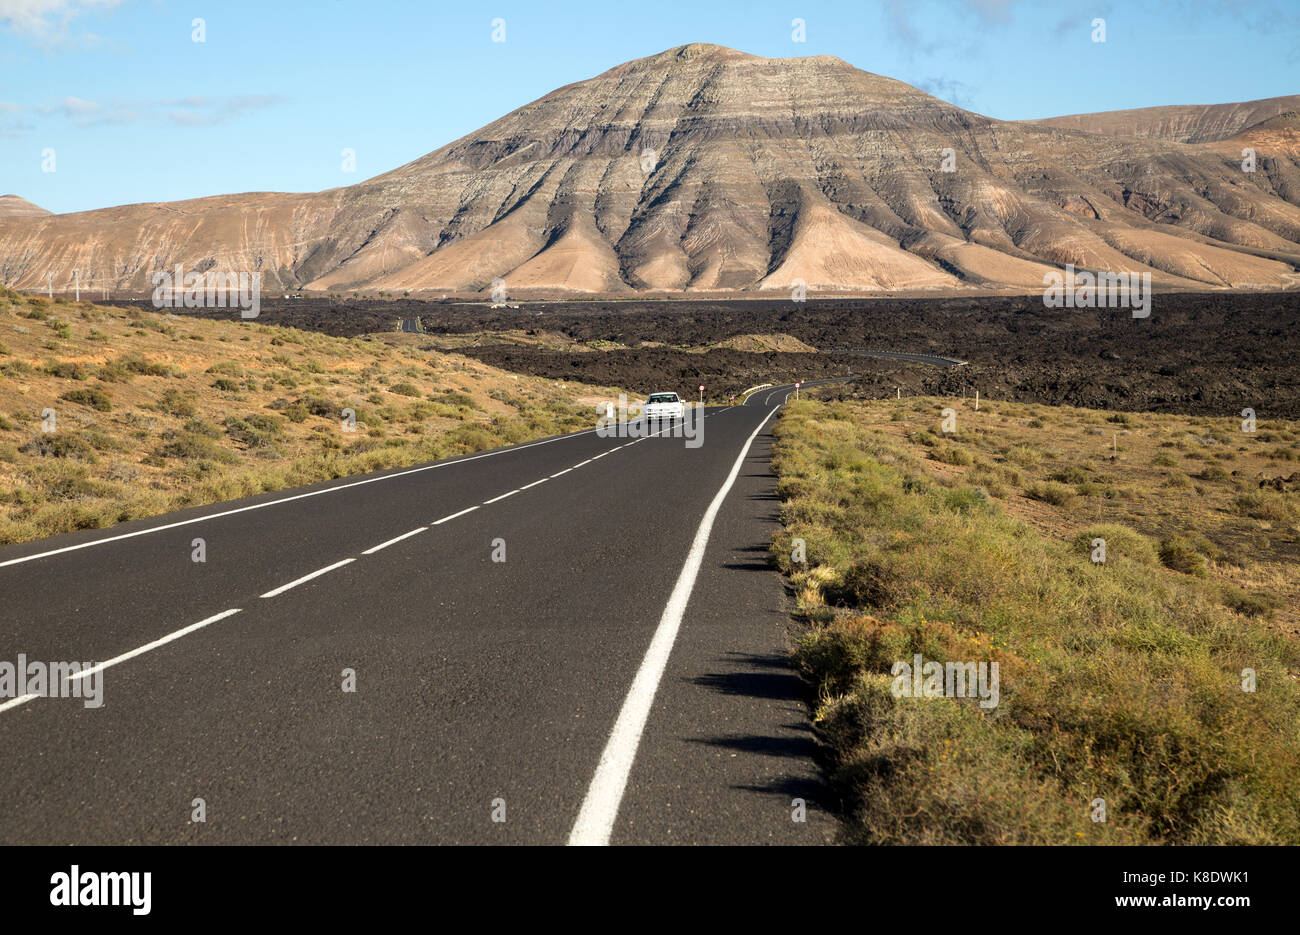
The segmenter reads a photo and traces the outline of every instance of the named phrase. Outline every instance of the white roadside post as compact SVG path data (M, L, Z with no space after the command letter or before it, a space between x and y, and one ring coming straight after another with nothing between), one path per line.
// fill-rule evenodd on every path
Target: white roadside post
M700 408L703 408L703 402L702 395L705 387L702 383L698 388L699 392L699 404Z
M975 410L978 411L979 407L979 392L977 389L975 392Z
M801 382L795 382L795 398L797 402L799 395L799 390L801 386Z

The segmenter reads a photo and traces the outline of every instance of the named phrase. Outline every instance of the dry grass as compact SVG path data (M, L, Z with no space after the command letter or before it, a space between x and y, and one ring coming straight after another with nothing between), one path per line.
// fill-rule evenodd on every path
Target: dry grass
M1207 593L1223 596L1224 605L1262 619L1280 633L1300 639L1300 578L1294 571L1300 560L1300 475L1282 491L1258 486L1261 480L1289 476L1300 467L1282 455L1300 455L1300 423L1261 418L1254 433L1243 432L1235 413L1221 419L1155 414L1121 413L983 400L977 412L971 400L920 397L862 403L860 415L864 425L897 441L903 450L924 461L925 472L940 484L978 486L1013 515L1055 538L1071 542L1085 528L1106 523L1138 532L1167 557L1166 566L1203 580ZM957 433L940 435L941 409L957 409Z
M594 424L598 402L615 399L618 391L513 375L435 348L420 335L394 333L347 339L239 321L216 321L58 301L0 290L0 544L30 540L82 528L98 528L171 510L514 443ZM54 413L54 432L43 431L49 409Z
M1300 646L1257 622L1249 595L1221 593L1217 584L1165 567L1155 539L1120 519L1147 521L1160 496L1158 469L1147 469L1151 443L1188 434L1189 420L1165 419L1156 432L1141 416L1132 416L1115 462L1085 429L1106 424L1105 415L1034 407L998 407L978 418L966 413L953 444L967 446L973 462L968 469L927 458L925 434L942 401L920 400L899 404L799 402L782 411L774 453L784 526L772 546L809 627L795 660L817 692L815 721L838 758L832 777L851 805L849 839L872 843L1300 844ZM1000 703L990 710L969 698L898 698L893 690L893 664L918 654L928 661L999 663ZM1025 498L1017 491L998 498L963 481L966 471L1025 471L1026 483L1085 484L1129 492L1111 497L1076 493L1068 508ZM1185 513L1200 526L1239 523L1230 492ZM1184 525L1180 547L1201 558L1214 576L1228 561L1215 544ZM1093 540L1107 539L1106 562L1093 561ZM803 540L807 564L793 562L795 537ZM1107 820L1093 821L1093 801L1105 800ZM1256 691L1242 690L1245 669L1256 673ZM1085 510L1093 501L1118 504L1119 510Z

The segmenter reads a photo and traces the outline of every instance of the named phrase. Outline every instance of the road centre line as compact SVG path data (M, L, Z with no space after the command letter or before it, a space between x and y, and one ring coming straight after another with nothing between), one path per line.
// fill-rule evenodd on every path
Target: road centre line
M431 525L439 525L479 509L479 504L444 517L432 523Z
M423 472L447 467L578 437L597 431L595 428L580 432L461 458L450 461L444 461L317 490L241 507L141 530L116 535L50 550L0 562L0 568L23 563L55 555L154 533L255 510Z
M19 706L40 696L32 693L27 693L0 704L0 712Z
M347 558L301 577L293 581L260 595L261 598L272 598L299 585L351 563L356 560L352 558Z
M441 462L436 464L333 487L318 491L314 491L264 503L252 505L166 525L54 550L0 563L0 567L20 563L55 554L77 550L91 546L148 534L247 511L362 485L394 477L407 475L450 465L458 462ZM102 671L121 662L131 659L167 644L221 620L242 612L242 608L232 608L182 628L146 644L67 677L68 681L85 678ZM284 593L302 584L352 563L355 558L347 558L310 573L263 594L260 598L271 598ZM705 545L713 518L721 501L734 482L740 463L739 459L727 482L706 514L707 526L702 524L696 538L698 543L702 534ZM429 526L421 526L363 551L362 555L370 555L390 546L427 530ZM29 693L7 701L0 704L0 712L14 708L33 700L39 695ZM606 451L571 468L559 472L551 477L561 476L615 451L627 447L637 442L629 442ZM542 478L538 480L484 502L493 503L540 484L550 478ZM436 521L432 525L438 525L480 509L477 505L452 514ZM750 438L741 454L741 461L752 444L754 438L771 417L771 412ZM702 557L702 553L697 559L694 547L688 559L688 568L693 558L695 567L691 580L692 585ZM498 451L460 460L472 460L519 449L515 448ZM681 610L684 611L685 601L689 597L690 587L688 584L681 596ZM519 447L530 447L555 441L574 436L560 436L556 438ZM635 757L635 744L639 739L640 731L644 726L643 718L631 751L631 757ZM687 569L683 569L683 578L679 578L678 586L674 591L674 597L678 596ZM656 634L656 641L661 643L660 632L664 630L664 621L661 620L660 627ZM610 829L616 814L618 801L614 801L614 814L609 817ZM642 665L643 673L651 660L649 652ZM657 676L647 703L653 699L653 693L658 681ZM588 795L589 800L596 788L596 781L593 779L593 786ZM673 627L671 636L675 636L676 628L680 623L680 617ZM625 702L625 712L633 696L629 695L628 702ZM622 794L622 785L617 792L620 801ZM578 835L578 827L575 825L574 835ZM671 639L666 648L671 650ZM670 610L674 601L670 598ZM626 773L623 778L623 786L626 781ZM569 843L585 843L573 840ZM638 673L638 679L641 680L642 673ZM624 719L621 713L620 722ZM630 771L630 760L627 765ZM652 642L652 650L656 644ZM668 616L667 609L664 617ZM605 757L601 757L604 764Z
M484 501L483 505L488 505L497 502L520 492L519 487L506 493L485 501Z
M364 551L360 554L367 555L373 554L387 547L427 530L430 527L422 526L418 528L405 533Z
M139 647L67 677L66 681L85 678L100 671L169 643L197 630L241 612L240 608L234 608L212 616Z

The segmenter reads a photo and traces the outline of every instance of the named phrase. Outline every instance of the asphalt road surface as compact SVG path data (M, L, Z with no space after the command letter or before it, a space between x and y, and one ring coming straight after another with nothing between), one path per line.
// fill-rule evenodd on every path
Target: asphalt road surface
M699 448L678 437L602 437L590 431L432 464L329 482L0 550L0 663L75 661L101 666L76 687L100 686L102 705L74 697L0 697L0 844L223 843L822 844L833 838L799 681L786 663L789 621L781 581L765 559L778 508L768 462L774 413L792 388L774 387L751 395L744 406L709 408Z

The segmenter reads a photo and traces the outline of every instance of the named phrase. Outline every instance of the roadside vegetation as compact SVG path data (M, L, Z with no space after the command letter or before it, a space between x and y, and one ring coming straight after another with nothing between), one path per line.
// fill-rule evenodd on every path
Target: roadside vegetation
M599 403L616 398L616 390L514 375L433 347L422 335L391 333L342 338L249 322L204 319L50 299L0 289L0 544L20 542L84 528L100 528L181 508L507 445L594 425Z
M982 403L979 413L960 399L916 398L878 401L798 401L782 411L774 454L784 526L771 545L806 627L794 660L814 691L814 720L834 754L832 780L849 805L847 836L857 843L1297 844L1300 837L1300 645L1294 634L1297 492L1290 484L1261 487L1258 481L1292 473L1298 436L1295 424L1263 422L1248 436L1233 420L1123 414L1006 403ZM1000 689L997 707L981 707L977 698L896 697L891 667L920 654L925 661L998 663ZM956 409L956 432L940 431L944 407ZM1105 561L1095 561L1097 539L1105 539Z

